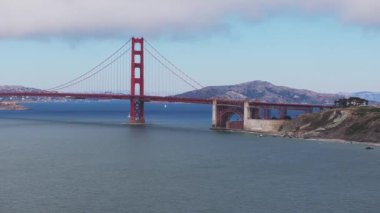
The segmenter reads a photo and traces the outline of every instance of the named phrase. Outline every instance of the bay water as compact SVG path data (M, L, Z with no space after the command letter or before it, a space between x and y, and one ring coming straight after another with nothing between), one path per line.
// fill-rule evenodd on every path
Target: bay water
M24 104L30 109L25 111L0 111L0 212L92 212L200 212L209 213L256 212L260 213L271 212L341 212L376 213L380 212L380 148L366 151L364 144L349 144L281 138L244 133L215 132L209 129L211 125L211 106L202 105L146 103L147 126L131 126L127 124L129 103L125 101L112 101L96 102L78 101L62 103L42 103Z

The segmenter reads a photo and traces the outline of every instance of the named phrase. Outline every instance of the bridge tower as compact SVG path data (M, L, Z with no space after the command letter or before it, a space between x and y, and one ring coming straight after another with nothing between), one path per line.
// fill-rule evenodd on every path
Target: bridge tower
M130 111L130 124L145 124L144 113L144 101L141 99L144 95L144 38L138 38L132 37L131 50L131 88Z

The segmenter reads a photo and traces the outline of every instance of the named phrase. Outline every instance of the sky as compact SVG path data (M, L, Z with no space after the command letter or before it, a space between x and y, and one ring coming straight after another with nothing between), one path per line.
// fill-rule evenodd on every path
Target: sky
M0 85L21 85L39 88L49 88L72 79L87 71L119 47L132 36L142 36L155 46L167 58L192 77L204 85L225 85L257 80L262 80L285 86L331 93L339 92L380 91L380 1L375 0L207 0L47 0L0 0Z

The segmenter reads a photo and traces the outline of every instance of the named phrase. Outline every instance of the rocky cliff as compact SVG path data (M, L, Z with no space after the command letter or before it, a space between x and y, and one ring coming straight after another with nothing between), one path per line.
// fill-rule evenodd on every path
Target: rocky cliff
M358 108L339 109L335 109L324 111L320 113L305 114L287 123L280 128L281 134L292 137L307 138L339 139L351 141L380 143L380 108L372 107L356 107Z

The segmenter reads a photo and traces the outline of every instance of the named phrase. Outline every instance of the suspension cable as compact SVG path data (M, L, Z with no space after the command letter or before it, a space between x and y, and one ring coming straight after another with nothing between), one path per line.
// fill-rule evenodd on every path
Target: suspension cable
M128 45L131 41L131 39L130 39L126 42L118 49L108 57L91 69L85 73L76 78L73 79L67 82L51 88L46 90L49 91L54 91L69 87L66 85L73 85L72 83L76 81L81 79L83 77L87 75L95 70L107 61L114 56L121 50Z

